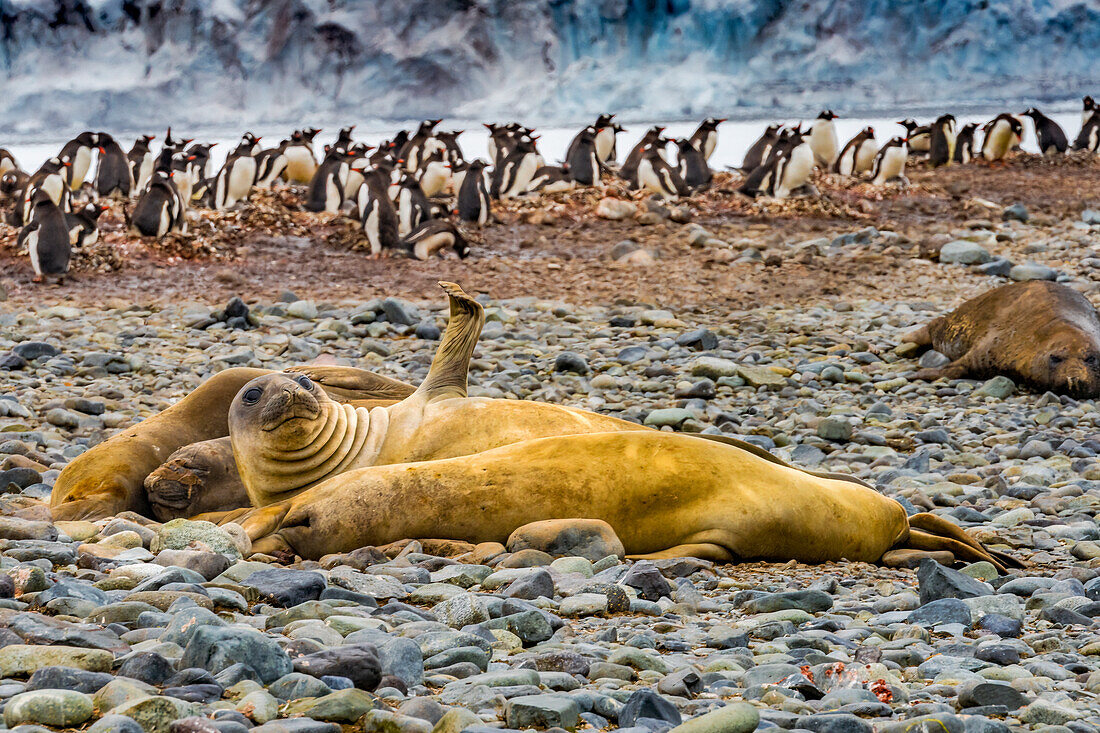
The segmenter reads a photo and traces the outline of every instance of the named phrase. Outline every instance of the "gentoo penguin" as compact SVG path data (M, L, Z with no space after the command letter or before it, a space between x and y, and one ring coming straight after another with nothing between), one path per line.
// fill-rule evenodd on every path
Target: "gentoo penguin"
M767 158L779 138L779 132L782 126L778 124L769 125L760 138L756 140L746 153L740 170L748 175L760 166Z
M936 119L930 126L929 162L933 168L947 165L952 162L956 143L956 120L953 115L945 114Z
M467 164L463 177L462 182L459 186L456 204L457 214L462 221L486 225L491 219L491 202L486 162L480 159L475 159Z
M174 173L172 177L177 189L184 212L189 208L193 199L195 187L198 180L194 166L194 156L188 151L172 153L170 169ZM186 220L182 230L186 232Z
M717 127L728 118L708 118L703 121L689 138L690 142L701 152L705 160L709 161L716 147L718 140Z
M305 208L310 211L335 213L339 211L345 200L345 188L350 170L349 160L351 155L347 150L339 149L334 145L326 147L326 156L318 168L309 185Z
M132 218L132 226L143 236L161 238L171 231L181 228L183 224L183 208L180 196L172 179L172 173L157 168L151 176L147 187L139 199Z
M421 165L417 177L424 194L430 198L443 194L451 182L451 177L449 165L445 158L447 150L441 149L434 149L421 160Z
M775 164L779 157L791 150L796 140L801 144L801 124L795 127L782 130L777 136L775 141L769 148L766 156L756 167L749 171L738 191L744 195L756 197L770 193L773 188L773 182L775 174Z
M526 192L528 187L536 172L541 166L541 158L537 151L534 139L522 139L514 149L494 170L490 193L494 198L503 199L511 198Z
M615 163L617 157L616 150L617 133L625 130L613 120L614 114L600 114L593 126L598 130L595 141L597 155L601 163Z
M67 160L53 157L46 160L35 174L31 176L24 188L23 197L22 222L30 221L35 196L38 191L44 191L63 212L71 211L70 193L67 183L67 168L72 164Z
M425 147L429 140L433 138L435 127L443 120L437 119L435 120L425 120L421 122L416 132L408 141L399 153L399 157L405 160L406 170L411 171L416 170L425 151Z
M70 243L73 247L78 249L95 244L98 240L98 219L106 208L98 203L90 202L73 212L65 215L66 224L69 234Z
M270 188L284 173L287 163L285 151L289 143L289 139L284 139L276 147L262 149L255 157L256 166L255 183L256 188Z
M0 175L0 205L8 209L6 216L0 216L0 223L6 223L18 227L24 223L23 197L30 178L26 173L18 169L11 169Z
M257 163L252 151L255 146L252 140L260 140L247 133L245 137L229 155L216 176L213 185L213 209L224 210L232 207L240 201L247 199L256 179Z
M643 153L637 167L636 179L637 183L635 187L650 191L666 199L689 195L689 191L679 173L662 157L660 148L655 144L648 147Z
M809 136L798 130L789 139L787 144L774 159L774 172L771 177L771 195L778 199L785 199L794 191L809 182L816 160Z
M441 254L444 249L452 248L462 260L470 255L470 248L468 243L454 224L446 219L434 219L421 224L403 238L402 244L409 256L421 260L426 260L433 255Z
M966 164L971 162L975 156L975 133L978 127L978 123L966 123L959 131L956 137L956 143L953 158L953 162L961 164Z
M565 164L570 178L578 184L585 186L592 186L599 183L601 166L596 146L599 129L593 126L588 126L580 131L573 140L567 153Z
M188 160L188 171L190 175L192 190L192 199L196 196L201 183L207 179L210 156L210 151L217 143L194 144L186 149Z
M1090 96L1083 97L1082 120L1082 126L1086 125L1092 116L1098 112L1100 112L1100 103L1098 103Z
M144 135L136 139L130 151L126 154L135 188L139 192L143 190L153 172L155 161L155 156L151 150L150 143L156 136ZM166 139L165 149L172 149Z
M687 188L692 190L709 187L712 180L712 172L708 165L706 156L702 151L698 142L688 138L672 140L678 149L677 166L677 172Z
M837 158L833 168L834 172L848 176L857 176L871 169L878 148L873 127L868 126L847 142Z
M838 140L835 124L836 114L831 110L823 110L811 124L809 132L809 142L816 164L826 170L830 169L837 156Z
M628 154L619 170L619 176L629 182L633 182L636 176L638 164L645 152L652 146L658 145L662 139L662 134L665 128L660 126L655 126L648 129ZM660 145L658 149L662 151L664 146Z
M63 160L68 160L72 163L67 169L67 185L71 191L79 191L84 183L91 165L93 150L98 146L98 139L95 133L89 131L85 131L64 145L57 157ZM2 166L0 166L0 173L4 172Z
M908 155L906 138L898 136L891 139L881 148L874 159L871 174L871 183L877 185L883 184L891 180L898 179L905 182L904 170Z
M1032 106L1023 113L1033 121L1040 152L1045 155L1050 155L1054 153L1065 153L1068 147L1068 141L1062 128L1053 120Z
M541 166L536 171L527 188L527 192L552 193L559 193L576 189L577 183L571 176L567 166Z
M1073 150L1086 150L1095 153L1100 153L1100 112L1096 112L1090 116L1087 122L1082 128L1073 145Z
M455 163L451 164L450 169L452 189L456 194L460 191L463 184L466 173L470 166L469 162L463 160ZM486 172L487 188L491 183ZM487 163L483 164L487 167Z
M502 144L508 135L507 131L503 125L499 125L495 123L483 123L483 126L488 130L489 136L487 142L487 152L489 159L491 165L496 166L501 158L502 148Z
M426 221L431 218L431 205L417 181L412 175L405 173L399 181L395 207L397 212L399 233L404 236Z
M19 166L15 158L7 149L0 148L0 176L1 176L12 170L19 170Z
M464 157L458 139L465 131L463 130L453 130L436 132L434 137L443 145L444 153L444 159L448 164L452 165L464 160Z
M316 171L318 164L312 146L313 137L319 132L321 128L312 128L308 130L296 131L291 135L290 144L282 151L287 161L284 175L290 183L308 184Z
M347 152L347 160L349 168L347 177L344 186L344 200L350 200L354 198L364 180L363 171L370 167L370 152L374 147L363 143L354 143Z
M371 254L377 256L387 249L395 249L400 246L399 223L397 213L389 196L389 175L387 171L377 168L363 171L364 181L357 194L357 206L363 231L369 242Z
M171 125L166 129L166 134L163 143L163 147L169 149L173 150L185 144L183 140L178 140L172 136ZM146 142L153 139L155 136L144 136L148 138Z
M111 196L127 198L134 184L129 162L120 145L108 134L104 132L97 133L99 155L95 183L96 192L101 197Z
M33 282L42 282L47 275L58 275L60 281L68 271L71 252L70 238L64 214L45 191L40 190L34 195L31 217L18 236L17 245L27 247L34 273Z
M251 131L244 133L241 140L240 145L246 148L251 156L256 156L262 150L260 143L262 137L254 135Z
M982 156L989 161L1003 160L1012 149L1018 138L1022 137L1022 125L1016 117L1007 113L1002 113L984 125L985 135L982 146Z
M920 125L914 120L909 118L896 123L906 128L906 135L908 150L912 153L927 153L930 149L931 142L929 125Z
M338 152L346 152L354 144L352 136L353 131L356 125L351 125L343 128L339 131L336 141L329 148ZM326 149L326 155L329 153Z

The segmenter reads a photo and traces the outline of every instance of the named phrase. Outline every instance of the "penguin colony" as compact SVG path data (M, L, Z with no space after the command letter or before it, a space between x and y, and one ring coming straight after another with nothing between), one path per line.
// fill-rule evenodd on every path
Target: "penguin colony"
M159 239L173 232L186 233L190 207L226 210L248 200L253 190L287 183L305 185L304 208L312 212L345 213L359 221L373 257L393 252L424 260L450 249L464 259L471 249L458 224L488 225L494 201L600 185L604 177L619 177L631 187L668 200L710 188L714 174L708 163L715 150L722 118L706 118L689 138L664 138L664 127L651 126L618 164L617 135L625 130L607 113L575 134L561 163L549 166L539 152L535 130L517 122L488 125L487 159L466 160L458 140L463 130L438 131L439 119L428 120L375 146L355 141L351 125L318 154L313 143L320 128L299 129L273 147L264 147L259 137L247 132L218 169L212 170L210 155L212 145L172 136L171 127L156 153L151 135L139 136L127 153L108 132L83 132L31 174L22 171L11 154L0 147L0 193L14 203L4 215L8 223L21 228L18 241L30 255L35 282L67 274L72 249L95 243L102 198L121 198L134 206L122 209L133 233ZM912 119L898 121L904 132L879 145L870 126L839 146L832 109L823 111L807 126L768 126L734 171L743 176L738 191L745 196L782 198L812 191L809 182L815 169L868 180L874 185L905 181L905 165L912 156L926 157L932 167L1004 159L1024 139L1023 117L1031 119L1040 151L1046 156L1075 151L1100 152L1100 104L1085 96L1080 131L1072 143L1058 124L1034 107L1019 115L1001 114L980 127L971 123L958 128L954 115L946 114L923 126Z

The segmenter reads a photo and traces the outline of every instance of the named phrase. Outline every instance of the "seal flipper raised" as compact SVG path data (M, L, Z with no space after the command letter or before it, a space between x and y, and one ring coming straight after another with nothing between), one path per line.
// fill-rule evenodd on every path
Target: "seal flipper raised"
M450 312L449 320L440 345L434 357L428 374L417 390L417 395L422 395L429 401L454 397L466 397L469 364L485 321L484 308L454 283L440 282L439 284L448 295Z

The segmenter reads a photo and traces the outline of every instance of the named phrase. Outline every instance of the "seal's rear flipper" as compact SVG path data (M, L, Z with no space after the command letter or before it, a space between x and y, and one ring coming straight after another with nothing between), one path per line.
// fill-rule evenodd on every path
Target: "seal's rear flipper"
M411 395L415 390L413 386L368 370L347 366L302 365L286 368L286 372L305 375L322 386L331 397L358 400L381 400L390 399L399 401Z
M1027 567L1024 563L1004 553L988 549L968 535L961 528L949 521L930 513L919 513L908 518L910 530L908 539L893 550L917 550L931 553L948 552L958 560L971 562L988 561L1001 573L1006 573L1008 568L1020 568Z
M470 360L485 321L484 308L463 291L459 285L440 281L441 286L448 295L450 306L450 317L440 345L436 353L427 376L417 390L417 394L423 395L428 400L452 397L467 397L467 378Z

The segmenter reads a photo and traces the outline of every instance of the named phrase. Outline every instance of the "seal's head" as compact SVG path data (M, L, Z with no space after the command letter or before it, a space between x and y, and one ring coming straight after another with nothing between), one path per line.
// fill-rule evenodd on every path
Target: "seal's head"
M1051 334L1045 348L1040 350L1032 359L1034 381L1058 393L1083 398L1100 396L1100 344L1097 339L1075 329L1067 328L1064 332Z
M235 451L240 444L256 448L272 447L281 452L298 450L311 444L328 421L328 405L332 402L324 391L304 374L276 373L258 377L245 384L234 398L229 413L229 427Z

